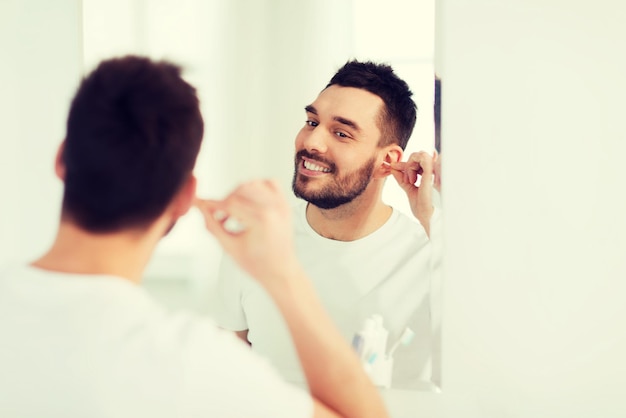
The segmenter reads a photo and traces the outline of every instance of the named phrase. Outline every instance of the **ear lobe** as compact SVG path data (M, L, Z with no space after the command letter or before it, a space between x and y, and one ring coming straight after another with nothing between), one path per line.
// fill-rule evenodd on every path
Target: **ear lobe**
M57 151L55 159L55 173L58 178L62 181L64 181L66 172L66 168L64 163L63 160L63 153L65 145L65 139L60 145Z
M186 181L181 189L177 194L175 198L173 215L177 218L182 216L186 214L189 210L195 201L196 195L197 180L193 174L191 174Z

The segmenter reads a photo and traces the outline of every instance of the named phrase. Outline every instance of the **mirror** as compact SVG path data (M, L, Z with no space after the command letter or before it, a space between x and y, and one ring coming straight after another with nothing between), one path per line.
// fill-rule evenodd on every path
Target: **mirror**
M290 197L294 165L294 140L304 121L303 106L311 104L338 68L351 58L388 63L409 85L418 108L417 122L404 156L419 150L434 151L433 102L434 52L434 0L389 0L384 4L371 0L257 0L241 1L219 0L119 0L111 1L83 0L83 48L85 73L104 57L133 53L172 60L182 65L187 79L198 88L206 124L206 136L196 169L199 182L199 194L206 197L221 197L243 180L260 177L276 177ZM190 213L161 244L147 271L144 285L162 302L174 308L183 307L210 314L218 272L220 249L204 230L199 214ZM394 371L419 364L418 377L403 385L391 384L394 389L437 390L439 383L439 329L433 311L438 303L438 281L433 277L429 291L415 297L417 314L430 324L427 330L417 330L412 344L399 347ZM393 179L388 179L382 199L397 210L413 218L406 196ZM400 353L404 350L415 350L415 341L421 341L422 352L404 366ZM402 330L395 330L389 337L389 346L399 339ZM413 295L399 294L392 297L409 298ZM392 314L382 313L384 322Z

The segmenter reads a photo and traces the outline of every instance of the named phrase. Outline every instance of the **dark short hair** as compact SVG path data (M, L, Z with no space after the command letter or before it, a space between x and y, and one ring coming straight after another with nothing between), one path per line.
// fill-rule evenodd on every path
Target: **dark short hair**
M112 232L127 228L143 228L160 216L192 173L203 136L203 123L195 88L182 79L180 66L165 61L155 62L143 57L127 56L103 61L81 83L72 101L67 122L66 139L61 158L65 166L65 183L62 212L63 219L69 219L90 232Z
M381 135L379 145L383 146L396 143L404 150L412 133L416 120L417 107L412 98L412 93L407 83L396 75L391 66L380 63L374 63L370 61L362 62L351 60L338 70L326 87L337 85L344 87L351 87L363 89L380 97L385 105L379 124Z

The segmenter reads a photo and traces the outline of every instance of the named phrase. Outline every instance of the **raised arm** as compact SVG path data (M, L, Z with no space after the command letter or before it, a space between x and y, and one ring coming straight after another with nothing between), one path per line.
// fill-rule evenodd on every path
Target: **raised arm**
M273 299L285 319L302 365L315 406L315 417L378 418L388 416L378 390L374 387L353 350L345 341L322 306L296 257L292 239L291 211L277 184L271 181L254 181L240 186L224 200L219 201L197 200L197 205L204 215L207 228L236 262L262 285ZM226 221L215 217L216 211L238 219L245 228L242 232L229 232L224 228Z
M433 194L433 167L437 157L436 153L432 155L424 151L412 153L405 162L396 162L390 164L391 172L396 181L405 192L407 194L412 212L422 225L429 237L430 235L430 223L434 210L432 192ZM421 181L419 187L415 184L419 176L421 176Z

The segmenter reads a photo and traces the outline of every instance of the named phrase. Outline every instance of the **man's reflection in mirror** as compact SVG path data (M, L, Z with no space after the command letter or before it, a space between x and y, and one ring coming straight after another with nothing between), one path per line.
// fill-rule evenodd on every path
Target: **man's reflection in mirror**
M305 121L295 140L295 166L292 188L299 200L294 207L295 239L298 255L330 315L348 341L353 342L369 318L377 315L387 333L383 346L377 353L360 353L366 367L388 359L393 345L392 387L412 389L431 379L433 335L431 324L430 290L433 264L433 247L429 234L440 218L440 211L433 206L433 168L435 155L424 151L403 155L416 121L416 108L410 88L388 65L369 62L348 61L334 76L313 102L305 107ZM304 383L301 370L288 332L271 299L229 259L225 258L220 269L218 286L221 305L216 315L219 326L233 331L269 360L290 381ZM413 216L407 215L385 203L382 198L383 187L389 176L405 191Z

